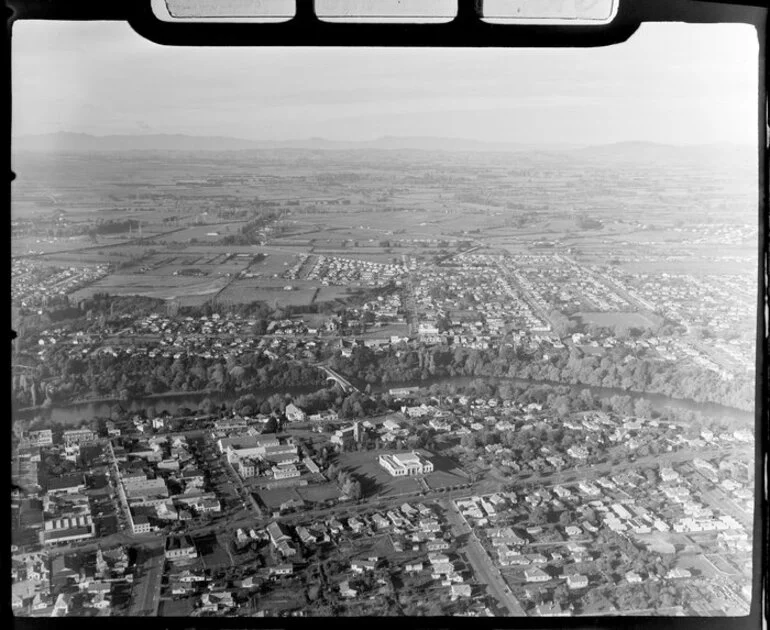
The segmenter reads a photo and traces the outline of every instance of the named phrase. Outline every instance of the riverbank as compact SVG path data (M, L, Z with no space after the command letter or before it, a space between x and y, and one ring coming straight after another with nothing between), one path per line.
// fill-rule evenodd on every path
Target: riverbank
M144 400L161 399L190 396L204 396L216 395L220 393L216 390L197 390L189 391L167 392L152 394L136 399L126 399L118 397L106 397L100 398L78 399L61 404L41 405L16 409L15 413L23 414L28 413L42 412L52 408L65 409L79 406L130 403L135 400Z
M30 408L14 410L14 418L29 419L43 416L50 424L77 425L96 417L110 417L116 404L130 412L148 411L154 414L167 412L173 415L180 409L186 408L196 410L202 401L208 397L214 405L230 405L239 397L249 392L259 399L265 399L275 394L287 394L293 398L318 391L319 386L301 386L285 388L273 388L248 392L226 393L213 390L190 392L172 392L125 400L114 398L83 403L72 403L41 408ZM714 403L706 403L629 390L508 377L479 377L457 376L453 377L440 377L423 381L392 383L372 387L373 393L385 393L390 389L408 387L429 388L434 385L453 385L460 388L467 387L476 382L495 384L508 383L528 387L568 388L574 392L588 390L598 399L616 396L628 396L634 401L642 399L648 401L654 410L660 412L668 408L686 409L714 417L726 418L743 423L753 423L755 413ZM363 385L352 380L354 385Z
M540 386L552 388L568 388L573 391L579 392L583 390L588 390L598 398L605 398L615 396L627 396L634 400L646 399L655 407L662 407L669 406L712 414L723 414L739 416L748 419L754 419L754 411L715 403L667 396L662 394L617 388L587 385L579 383L566 383L554 381L511 377L471 376L455 376L453 377L438 377L422 381L400 382L395 382L384 385L377 385L372 388L372 392L385 392L391 389L414 387L427 388L435 384L446 384L451 383L460 386L467 386L477 382L483 382L498 385L502 383L508 383L534 387ZM350 379L354 385L360 386L355 379Z

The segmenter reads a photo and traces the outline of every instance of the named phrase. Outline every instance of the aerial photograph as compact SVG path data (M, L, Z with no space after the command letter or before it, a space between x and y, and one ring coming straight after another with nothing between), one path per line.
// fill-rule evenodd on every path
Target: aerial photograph
M580 49L219 48L162 46L144 39L123 22L18 21L12 36L11 382L11 607L15 617L562 617L585 616L738 617L750 614L755 578L755 424L758 280L757 35L749 25L644 24L626 43Z

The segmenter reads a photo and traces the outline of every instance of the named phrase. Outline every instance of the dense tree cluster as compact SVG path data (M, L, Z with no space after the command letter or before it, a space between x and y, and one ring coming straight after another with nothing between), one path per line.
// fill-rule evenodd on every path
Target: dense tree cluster
M98 292L82 302L83 311L91 310L94 315L108 314L114 317L129 315L133 318L139 318L165 310L166 304L163 299L140 296L112 296L105 292Z
M230 234L225 236L222 240L222 244L227 245L234 245L241 246L259 244L264 238L264 229L271 223L281 217L283 213L277 210L270 210L264 212L258 217L244 224L239 230L237 234Z
M224 393L235 393L266 389L276 389L300 386L323 386L326 377L318 368L280 359L273 360L260 353L252 353L236 358L221 359L183 356L178 359L140 355L120 355L116 357L106 353L80 358L69 356L66 351L52 353L47 362L38 366L35 373L23 380L17 379L14 393L19 407L34 405L33 389L40 391L45 382L46 397L52 403L65 403L76 399L112 397L135 398L172 392L191 392L208 390Z
M336 481L344 494L354 500L360 499L362 495L361 483L349 472L341 469L337 464L333 463L325 469L325 474L328 479Z
M331 360L331 367L340 373L367 383L389 384L433 379L439 377L465 376L518 378L555 383L577 384L658 394L701 402L711 402L748 410L754 406L754 383L752 377L737 377L731 381L724 380L717 374L695 366L676 365L651 358L639 357L625 347L612 348L601 357L584 353L576 348L554 349L545 356L534 355L510 345L487 350L441 345L430 347L411 347L404 345L377 354L366 346L356 346L349 358L337 353Z
M91 229L90 231L96 234L102 235L105 234L114 234L126 232L133 230L137 230L139 227L139 221L135 219L116 220L114 219L98 219Z

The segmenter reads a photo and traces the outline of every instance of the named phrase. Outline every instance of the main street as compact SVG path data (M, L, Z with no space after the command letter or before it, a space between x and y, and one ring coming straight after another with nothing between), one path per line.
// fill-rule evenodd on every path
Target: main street
M128 529L133 530L130 509L121 478L119 466L114 451L112 440L107 440L107 446L110 458L110 484L114 486L117 492L120 506L118 514L118 519L121 524L121 529Z
M239 495L244 507L252 512L257 517L261 516L262 511L257 504L253 494L246 488L240 475L235 470L229 459L225 456L221 456L226 471L233 484L239 489Z
M481 582L487 585L491 594L508 610L511 616L524 617L526 613L521 605L513 595L500 572L484 549L470 526L460 512L453 500L441 501L447 511L447 519L453 527L457 538L462 535L466 536L466 542L463 548L472 567L475 577Z
M163 551L158 549L140 551L136 564L141 567L141 572L135 580L133 584L129 616L157 616L160 600L161 581L163 574L163 568L165 560Z

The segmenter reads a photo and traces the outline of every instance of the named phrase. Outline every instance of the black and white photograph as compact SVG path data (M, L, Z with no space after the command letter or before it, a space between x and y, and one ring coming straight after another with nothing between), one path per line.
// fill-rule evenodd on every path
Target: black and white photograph
M15 618L108 617L217 618L364 617L746 617L757 603L757 416L760 219L758 124L760 41L752 24L645 22L624 42L582 47L177 46L154 43L123 21L18 20L11 37L11 420L10 605ZM205 3L165 0L170 13ZM345 2L316 2L336 16Z

